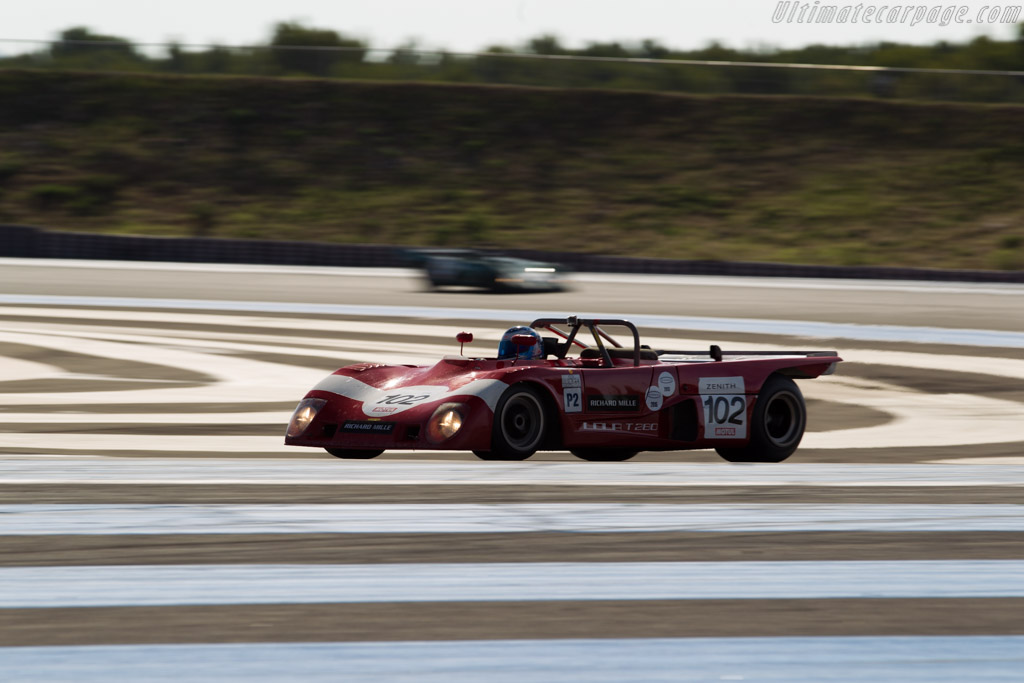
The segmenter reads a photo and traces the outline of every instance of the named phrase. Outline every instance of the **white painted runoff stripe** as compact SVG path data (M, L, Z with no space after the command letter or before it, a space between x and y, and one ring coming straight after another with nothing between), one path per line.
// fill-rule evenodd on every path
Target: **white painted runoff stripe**
M150 363L153 359L209 377L209 383L202 385L142 387L131 391L105 389L102 381L94 391L74 392L0 393L0 404L61 406L74 411L54 417L48 409L35 414L0 413L0 424L19 424L57 420L64 423L118 423L119 414L94 415L77 412L78 406L130 402L149 407L155 423L172 421L165 414L164 406L192 402L295 401L324 376L324 372L239 357L238 352L263 352L322 357L326 351L276 344L248 344L226 341L83 330L73 333L47 325L44 329L18 331L18 324L0 332L0 341L46 348L74 348L77 353L121 360L126 358ZM1020 402L967 394L909 392L906 388L877 381L839 376L806 383L804 392L811 398L874 408L890 415L888 422L861 428L809 433L804 437L803 448L885 448L1010 443L1022 440ZM6 429L5 444L8 448L56 448L102 452L133 451L288 453L279 436L169 435L157 440L141 434L20 433ZM855 361L937 369L952 367L1024 380L1024 361L976 362L926 354L854 352L844 355ZM340 341L331 354L344 354L345 358L395 362L425 362L418 354L431 348L443 356L444 346L413 348L412 344ZM0 374L25 379L78 379L56 368L0 360ZM282 430L288 411L263 417L263 424L277 423ZM209 416L202 419L211 423L237 421ZM141 412L125 421L144 420ZM115 377L92 377L99 380L119 380Z
M0 425L54 424L59 423L63 425L75 424L82 425L102 424L123 425L162 425L166 424L189 425L215 425L224 424L241 425L273 425L281 427L282 434L288 417L287 411L225 412L172 412L134 413L102 413L71 410L69 411L22 413L12 412L0 412ZM76 437L84 436L79 433Z
M65 307L30 308L0 305L0 315L34 318L60 318L62 323L7 321L4 330L99 339L167 343L169 336L177 345L192 336L192 344L220 342L213 347L228 350L268 350L265 346L254 344L230 344L223 341L260 342L290 354L323 354L327 351L357 352L371 349L379 353L401 352L408 355L419 354L422 363L453 351L454 332L462 327L414 322L335 320L267 316L108 309L104 310ZM852 348L847 346L840 351L845 361L945 370L950 369L1024 379L1024 361L1007 358L966 357L957 355ZM141 323L168 325L263 328L276 334L236 333L189 329L164 329L129 327ZM466 347L467 353L485 354L497 348L482 346L478 342L498 342L505 328L481 328L475 323L469 331L474 333L477 345ZM646 335L642 339L655 348L706 348L706 341ZM336 337L323 340L300 340L294 335L282 335L282 331L324 331L337 333ZM742 342L743 350L786 350L789 345ZM373 341L351 339L352 334L375 334ZM97 325L97 321L125 323L114 328ZM394 337L400 341L384 341L379 337ZM425 345L427 337L437 343ZM843 375L829 379L830 384ZM149 334L149 339L137 336Z
M725 333L745 333L872 341L908 342L1007 348L1024 348L1024 333L970 329L884 325L865 325L788 320L642 315L635 315L630 318L637 326ZM530 320L539 317L557 317L566 315L566 311L512 310L402 306L381 306L184 299L1 294L0 304L166 309L240 311L248 312L447 319L458 318L493 321ZM580 317L603 317L602 313L580 312Z
M319 643L263 643L16 647L0 649L5 681L48 681L52 683L109 683L113 682L205 680L255 682L293 680L316 683L385 681L427 683L523 683L560 683L583 680L593 683L661 681L769 681L789 683L878 683L885 680L906 683L980 683L1017 681L1024 670L1024 636L874 636L866 637L800 637L510 640Z
M583 271L565 274L570 281L583 282L758 288L937 293L963 294L1024 295L1024 285L1013 283L979 283L927 280L896 280L852 278L816 278L691 275L613 273ZM66 259L45 259L6 257L0 259L0 265L27 267L115 270L147 270L193 272L289 274L326 275L369 278L419 278L423 270L412 268L351 267L335 266L299 266L256 264L236 264Z
M852 532L1024 531L1024 505L820 504L645 504L502 503L498 504L58 504L24 504L0 505L1 534L8 535L284 534L315 533L357 534L385 533L660 532L790 532L811 531Z
M425 322L366 321L360 320L333 320L321 318L297 318L269 315L252 315L213 313L192 313L119 309L101 309L66 307L29 308L18 306L0 306L0 315L20 318L41 319L29 322L7 321L5 329L34 329L85 330L94 334L101 330L110 331L109 327L87 327L98 321L123 323L117 326L116 331L124 331L127 325L147 324L149 332L169 323L190 326L185 329L160 329L160 335L189 336L205 339L232 339L249 340L261 338L279 345L294 346L299 342L330 347L337 341L357 333L374 334L377 338L366 343L389 345L379 337L396 337L407 341L407 347L420 346L424 338L444 339L451 346L459 329L454 325L429 324ZM225 327L264 328L275 335L255 335L250 331L232 336L194 327ZM498 342L505 331L504 327L473 328L475 339ZM296 335L281 335L281 331L302 332L322 331L338 333L339 337L324 339L302 339ZM45 320L59 318L63 324L56 324ZM429 349L424 355L431 355Z
M34 259L6 257L0 259L0 265L32 267L113 270L131 270L228 273L247 274L297 274L396 278L394 277L416 277L422 275L419 269L399 268L382 268L327 266L301 266L253 264L203 263L67 259Z
M578 282L636 284L680 286L693 286L771 289L898 292L940 294L968 294L1024 296L1024 283L980 283L924 280L906 280L776 277L689 275L610 273L579 272L570 274L568 279Z
M760 464L648 462L605 463L536 461L514 462L381 460L365 461L343 461L325 456L321 459L167 458L111 458L98 456L0 455L0 484L216 484L281 484L456 485L479 486L483 485L524 486L559 485L584 486L767 486L918 487L941 486L1024 486L1024 465L834 464Z
M72 375L61 368L0 358L0 376L10 380L93 379L92 390L69 394L54 391L0 393L0 404L58 406L62 423L119 423L120 415L73 414L78 406L108 403L148 405L156 422L168 422L165 406L191 402L297 401L324 373L303 367L302 357L334 356L338 365L358 361L424 364L433 362L453 349L453 327L407 323L309 320L244 314L224 315L191 312L112 309L0 307L0 315L42 316L42 320L10 321L0 333L0 341L62 351L72 347L78 355L163 364L207 377L202 386L149 384L127 391L104 382L124 377ZM815 449L860 448L936 447L1016 442L1022 440L1020 402L966 393L915 392L905 387L841 375L804 384L807 398L869 407L886 413L890 419L867 427L808 433L802 447ZM6 447L36 449L42 444L55 449L104 452L130 451L271 453L288 454L278 437L169 435L155 440L144 434L80 434L64 431L44 435L7 430ZM964 372L991 374L1004 379L1024 379L1024 360L845 349L842 357L851 362L919 368L943 372L952 367ZM291 335L251 334L251 328L272 329L276 327L333 329L337 337L306 347ZM118 320L179 325L239 325L250 333L187 329L155 330L149 327L109 327L95 322ZM0 413L0 422L15 425L53 420L49 407L36 414ZM648 339L659 346L699 348L700 343L667 339ZM267 353L292 360L286 364L268 363L240 354ZM358 331L389 335L388 342L350 338ZM446 344L424 344L425 335L449 338ZM286 413L264 418L266 424L286 422ZM499 330L485 330L480 338L501 336ZM142 412L123 420L145 420ZM212 423L219 421L213 415L203 418Z
M363 564L343 565L316 564L23 567L0 568L0 608L271 604L377 603L382 602L483 601L763 599L1024 597L1024 561L1016 560L939 561L704 562Z

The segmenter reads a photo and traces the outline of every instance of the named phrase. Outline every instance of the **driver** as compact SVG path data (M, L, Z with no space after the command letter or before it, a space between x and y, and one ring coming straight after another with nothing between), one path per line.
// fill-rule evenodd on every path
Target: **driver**
M498 359L510 359L514 358L534 360L543 358L543 345L541 337L534 329L524 326L517 326L509 329L504 333L498 347ZM512 342L512 338L517 335L528 335L536 338L536 343L532 346L517 346Z

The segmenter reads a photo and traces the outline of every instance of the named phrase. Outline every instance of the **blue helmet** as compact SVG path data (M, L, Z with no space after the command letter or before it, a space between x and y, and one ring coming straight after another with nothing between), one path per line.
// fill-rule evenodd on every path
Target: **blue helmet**
M505 331L498 348L498 359L505 359L517 358L524 359L540 359L544 356L542 340L539 334L530 327L518 326ZM517 335L529 335L537 339L534 346L517 346L512 341L512 337Z

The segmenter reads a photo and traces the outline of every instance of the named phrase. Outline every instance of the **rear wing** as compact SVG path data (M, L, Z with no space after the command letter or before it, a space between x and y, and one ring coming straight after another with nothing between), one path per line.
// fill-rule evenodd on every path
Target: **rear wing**
M742 350L725 352L717 345L711 345L707 351L656 351L659 361L665 363L707 363L764 359L769 358L779 360L792 359L797 360L818 359L829 364L828 368L819 374L826 375L834 373L836 364L842 360L834 350L824 350L750 351Z

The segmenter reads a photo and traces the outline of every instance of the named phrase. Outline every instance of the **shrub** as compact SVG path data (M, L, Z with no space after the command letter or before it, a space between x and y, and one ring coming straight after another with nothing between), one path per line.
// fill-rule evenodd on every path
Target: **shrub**
M58 184L45 184L33 187L29 191L30 199L36 208L42 210L51 210L64 207L80 198L80 191L75 187Z

